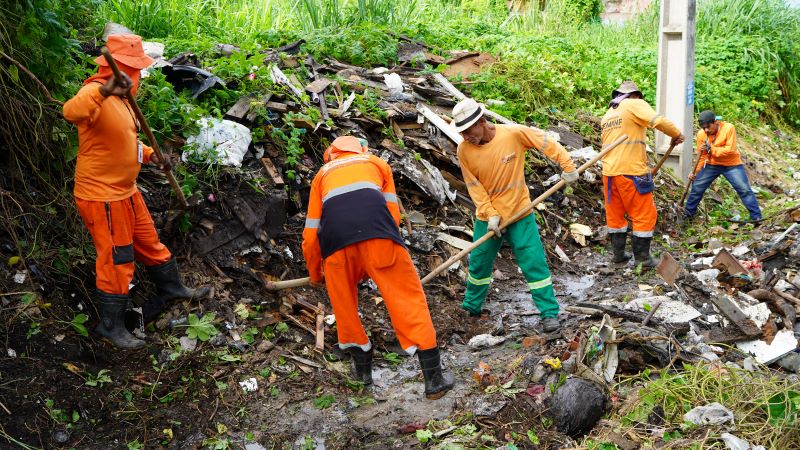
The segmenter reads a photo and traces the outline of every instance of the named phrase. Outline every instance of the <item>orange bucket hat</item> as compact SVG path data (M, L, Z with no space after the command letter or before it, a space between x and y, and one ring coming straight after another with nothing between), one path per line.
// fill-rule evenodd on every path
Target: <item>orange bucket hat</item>
M115 60L120 64L136 69L143 69L148 67L155 61L144 53L141 36L130 34L122 34L118 35L109 35L106 46ZM100 56L94 60L99 66L107 66L109 65L104 56Z
M363 145L361 140L353 136L342 136L335 139L325 151L323 157L323 161L326 163L337 158L342 153L346 152L360 154L366 153L367 149L366 145Z

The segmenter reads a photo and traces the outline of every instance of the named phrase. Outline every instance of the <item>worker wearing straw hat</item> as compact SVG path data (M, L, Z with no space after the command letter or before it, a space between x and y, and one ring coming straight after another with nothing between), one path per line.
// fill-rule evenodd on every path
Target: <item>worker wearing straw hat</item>
M464 99L454 107L452 125L465 139L458 147L458 157L469 193L476 207L476 217L472 238L477 241L491 229L498 237L487 241L470 254L466 292L462 307L472 316L479 316L491 283L494 261L504 239L508 241L526 280L533 300L540 313L544 331L551 332L560 328L557 316L559 311L546 258L534 216L532 212L500 231L501 222L510 218L530 204L530 197L524 173L526 152L534 147L563 168L562 178L569 184L577 181L579 175L566 150L556 141L540 130L524 126L494 124L486 121L484 106L471 99Z
M651 171L647 164L646 147L646 128L654 128L672 137L671 144L676 145L684 142L684 137L680 130L667 118L655 112L643 98L640 90L634 82L626 81L613 91L608 110L601 121L601 137L603 146L608 145L624 135L628 138L617 148L603 157L603 178L607 228L612 241L613 255L612 262L622 264L630 260L631 255L625 251L629 218L632 223L632 247L636 263L646 267L655 267L658 262L649 254L658 215L653 196L654 185Z

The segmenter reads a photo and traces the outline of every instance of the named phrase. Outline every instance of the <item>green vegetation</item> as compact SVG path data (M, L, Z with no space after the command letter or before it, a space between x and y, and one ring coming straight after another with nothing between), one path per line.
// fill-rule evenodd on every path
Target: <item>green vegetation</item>
M696 443L707 433L703 428L684 421L683 416L693 408L716 402L733 411L735 418L736 436L769 448L790 448L800 440L800 429L796 426L800 409L800 394L790 380L778 378L767 371L752 371L717 365L695 365L685 364L680 372L664 370L657 374L648 371L626 383L645 383L635 396L629 399L618 413L624 433L629 431L651 445L657 445L683 438L683 444ZM662 438L646 435L644 426L653 415L664 418L664 422L661 426L666 432ZM712 441L720 436L712 433L704 439Z

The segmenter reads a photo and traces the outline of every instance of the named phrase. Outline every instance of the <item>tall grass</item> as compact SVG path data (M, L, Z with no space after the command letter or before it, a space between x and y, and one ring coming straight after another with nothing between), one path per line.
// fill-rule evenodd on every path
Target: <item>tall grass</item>
M654 98L659 9L658 2L623 25L587 21L575 11L576 0L555 0L528 2L521 8L509 11L504 0L106 0L98 16L124 24L148 38L195 39L199 36L230 42L260 42L267 31L286 39L304 37L316 51L332 51L362 64L385 64L392 61L395 41L385 35L403 33L422 40L443 51L457 49L488 51L503 57L486 82L497 85L493 95L506 94L520 102L519 108L554 108L568 111L579 108L600 112L612 87L628 77L638 81L650 101ZM782 0L705 0L697 5L696 86L698 108L713 107L730 118L753 122L760 116L778 115L796 127L800 126L800 10L787 7Z

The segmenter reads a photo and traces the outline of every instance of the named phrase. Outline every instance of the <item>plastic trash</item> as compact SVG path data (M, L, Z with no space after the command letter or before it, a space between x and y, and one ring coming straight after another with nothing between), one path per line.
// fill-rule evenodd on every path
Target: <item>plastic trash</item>
M715 402L704 406L699 406L694 408L684 415L684 420L692 423L696 425L721 425L727 423L734 424L734 415L732 411L718 403Z
M198 134L187 139L187 144L195 146L190 150L183 152L182 158L184 162L191 160L199 160L204 162L217 163L229 166L240 167L244 156L247 151L252 139L249 128L233 121L208 118L202 118L197 122L201 129Z

